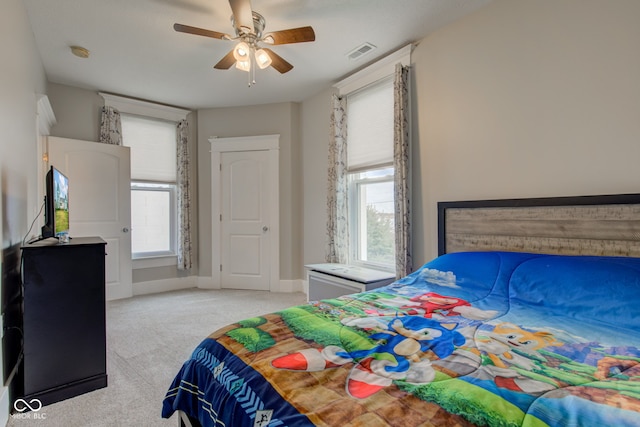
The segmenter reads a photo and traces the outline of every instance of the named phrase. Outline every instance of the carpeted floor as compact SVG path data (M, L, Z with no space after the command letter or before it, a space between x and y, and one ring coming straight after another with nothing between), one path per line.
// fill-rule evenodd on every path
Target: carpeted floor
M39 419L19 419L11 417L7 426L113 427L126 426L154 427L159 426L178 426L177 415L167 420L160 417L163 397L172 379L200 341L216 329L242 319L275 311L290 306L304 303L307 299L303 293L290 294L235 290L211 290L192 289L133 297L129 299L107 302L107 361L108 387L43 407L38 413Z

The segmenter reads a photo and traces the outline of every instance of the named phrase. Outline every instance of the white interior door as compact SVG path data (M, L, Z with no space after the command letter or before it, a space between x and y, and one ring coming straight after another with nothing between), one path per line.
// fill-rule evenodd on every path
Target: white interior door
M270 246L271 232L269 174L269 151L242 151L221 153L221 268L221 286L225 288L263 290L270 290Z
M53 137L48 137L49 163L63 172L69 179L70 237L98 236L107 242L106 273L106 298L109 300L132 297L132 263L131 259L130 210L131 199L130 190L130 147Z

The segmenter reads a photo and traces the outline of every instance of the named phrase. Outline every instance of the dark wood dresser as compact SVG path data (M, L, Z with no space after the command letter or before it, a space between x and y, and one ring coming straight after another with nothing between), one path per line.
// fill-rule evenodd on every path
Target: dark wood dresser
M38 399L45 405L107 386L106 355L105 270L106 242L99 237L77 237L64 244L44 241L23 246L23 365L17 380L23 380L22 396L25 400Z

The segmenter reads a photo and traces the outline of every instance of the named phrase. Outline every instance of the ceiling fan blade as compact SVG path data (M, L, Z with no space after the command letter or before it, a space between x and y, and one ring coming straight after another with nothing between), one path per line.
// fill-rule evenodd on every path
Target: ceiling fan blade
M222 33L216 31L203 29L201 28L175 23L173 27L175 31L180 32L198 35L208 37L219 39L227 40L232 38L228 34Z
M235 65L236 60L233 54L233 48L229 53L224 56L214 67L216 69L224 70L229 69L234 63Z
M293 66L285 60L270 49L268 48L262 48L267 52L270 57L272 61L271 66L278 71L283 74L291 70Z
M302 27L278 31L268 33L263 37L263 41L270 44L277 45L295 43L315 41L315 32L311 26L305 26L307 27ZM271 38L273 42L270 41Z
M229 0L230 5L233 13L235 26L237 30L241 32L255 34L253 19L253 14L250 0Z

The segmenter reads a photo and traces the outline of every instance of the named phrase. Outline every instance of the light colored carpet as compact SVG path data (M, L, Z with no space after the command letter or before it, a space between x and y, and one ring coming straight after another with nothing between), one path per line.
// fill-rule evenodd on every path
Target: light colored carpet
M107 363L108 387L43 407L38 413L40 419L22 419L10 418L8 427L37 426L92 427L149 426L178 426L176 414L167 420L161 418L162 400L167 389L183 363L199 343L214 330L233 322L306 302L306 296L301 293L274 293L254 291L190 289L179 291L133 297L129 299L107 302Z

